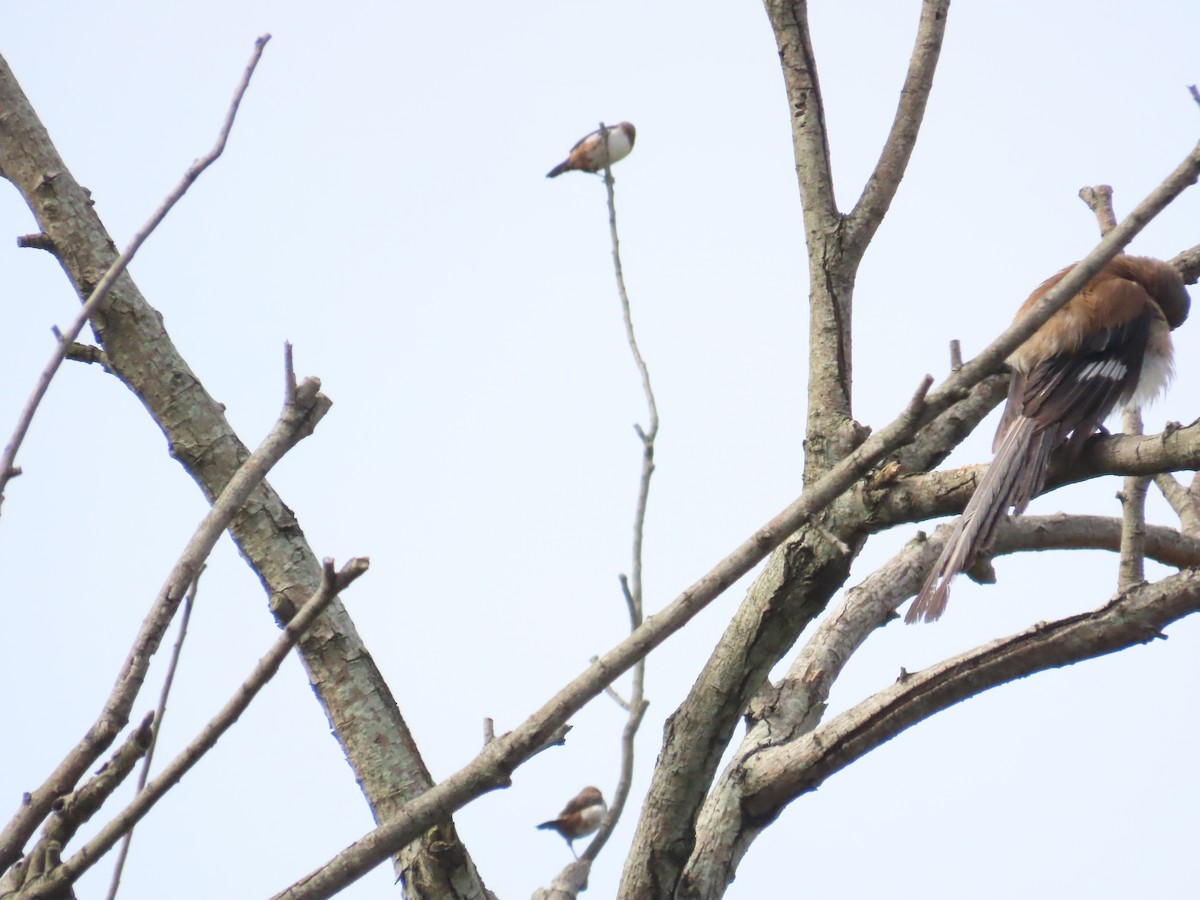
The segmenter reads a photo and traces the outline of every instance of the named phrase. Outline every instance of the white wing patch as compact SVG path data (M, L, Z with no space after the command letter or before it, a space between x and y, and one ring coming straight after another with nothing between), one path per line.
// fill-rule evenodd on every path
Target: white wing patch
M1128 372L1128 367L1121 361L1117 359L1108 359L1089 363L1080 369L1078 378L1085 379L1099 378L1114 381L1119 381L1125 378Z

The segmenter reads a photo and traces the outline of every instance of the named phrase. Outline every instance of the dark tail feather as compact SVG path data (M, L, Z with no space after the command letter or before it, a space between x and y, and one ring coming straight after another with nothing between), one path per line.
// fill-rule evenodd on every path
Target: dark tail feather
M979 552L989 543L1000 520L1012 506L1019 515L1043 485L1048 462L1059 436L1056 428L1042 429L1034 420L1021 416L1014 421L998 445L993 459L947 541L940 556L905 617L907 623L937 620L945 610L952 579L971 565Z
M550 820L537 825L536 828L539 829L552 829L557 830L558 826L558 820Z
M566 160L555 167L545 176L548 178L554 178L569 170L569 160Z

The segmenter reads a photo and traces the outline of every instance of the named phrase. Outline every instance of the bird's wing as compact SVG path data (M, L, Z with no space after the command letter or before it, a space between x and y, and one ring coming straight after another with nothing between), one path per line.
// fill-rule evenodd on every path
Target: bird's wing
M562 810L560 814L560 818L577 812L599 802L599 800L592 792L582 792L573 798Z

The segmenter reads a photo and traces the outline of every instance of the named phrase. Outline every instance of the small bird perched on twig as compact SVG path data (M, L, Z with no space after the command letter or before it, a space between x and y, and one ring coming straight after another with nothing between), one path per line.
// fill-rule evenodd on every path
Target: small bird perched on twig
M636 138L636 130L630 122L621 123L591 132L573 146L565 160L550 171L546 177L553 178L568 171L575 170L594 173L628 156L632 149ZM607 156L605 152L605 135L607 135Z
M1191 302L1178 272L1171 265L1155 259L1120 255L1111 260L1082 290L1008 357L1013 373L1007 403L993 443L994 457L905 618L906 622L935 621L944 612L952 578L972 566L980 552L987 548L998 524L1010 507L1018 516L1042 488L1052 452L1063 446L1068 459L1074 459L1118 404L1144 406L1163 390L1173 374L1171 331L1186 320ZM1041 284L1020 307L1018 319L1074 267L1070 265Z
M566 841L573 854L578 858L573 848L573 840L591 834L598 829L607 811L607 807L600 790L592 786L586 787L564 807L557 818L537 825L538 829L556 830Z

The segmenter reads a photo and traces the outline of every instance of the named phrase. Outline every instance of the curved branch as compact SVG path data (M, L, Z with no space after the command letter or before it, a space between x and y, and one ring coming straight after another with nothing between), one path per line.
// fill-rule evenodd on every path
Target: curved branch
M818 787L827 777L916 723L964 699L1004 683L1038 672L1096 657L1159 638L1167 625L1200 610L1200 571L1189 570L1150 585L1144 585L1114 599L1098 610L1035 626L1018 635L992 642L904 678L791 745L767 750L751 759L746 767L745 808L748 815L769 820L795 798Z
M683 877L692 897L719 898L751 844L771 821L747 813L743 788L746 770L762 751L791 745L818 728L831 687L853 654L876 629L895 618L895 609L918 590L950 529L947 525L932 539L917 538L860 584L846 591L840 603L823 619L778 684L769 691L766 704L755 707L752 726L713 789L698 819L696 845ZM1021 517L1001 523L993 550L996 555L1026 550L1097 549L1120 550L1122 523L1116 518L1087 516ZM1147 535L1147 555L1171 566L1200 565L1200 540L1184 537L1171 529L1151 527Z
M924 0L914 47L893 124L880 157L855 207L847 217L845 243L846 252L851 258L860 259L885 216L904 175L917 139L940 55L951 0Z

